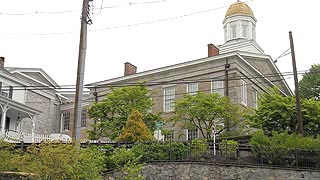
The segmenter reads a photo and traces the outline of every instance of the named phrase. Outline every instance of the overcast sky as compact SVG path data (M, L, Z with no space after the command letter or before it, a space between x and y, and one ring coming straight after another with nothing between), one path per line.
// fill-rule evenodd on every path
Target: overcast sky
M219 45L224 43L222 22L228 7L237 0L93 0L94 11L91 16L93 24L88 27L88 42L84 80L85 84L122 76L125 62L129 62L137 66L139 72L205 57L207 56L207 44L211 43ZM0 0L0 55L6 58L5 66L13 67L41 68L46 72L60 85L75 85L79 43L80 19L82 0ZM320 2L316 0L295 1L291 0L252 0L246 2L251 8L257 20L257 42L268 55L275 59L290 47L288 32L292 30L295 45L295 49L298 71L308 70L312 64L320 63L319 43L320 21L319 7ZM278 60L277 66L281 72L292 72L291 56L289 55ZM293 77L287 80L289 85L293 88Z

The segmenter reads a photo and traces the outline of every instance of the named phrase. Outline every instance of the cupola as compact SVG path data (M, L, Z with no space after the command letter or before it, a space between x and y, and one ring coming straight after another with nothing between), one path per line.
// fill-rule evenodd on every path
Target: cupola
M238 0L238 1L232 4L227 11L223 22L224 28L224 36L225 42L242 39L251 40L256 40L256 23L257 21L254 16L253 12L249 6L245 3Z

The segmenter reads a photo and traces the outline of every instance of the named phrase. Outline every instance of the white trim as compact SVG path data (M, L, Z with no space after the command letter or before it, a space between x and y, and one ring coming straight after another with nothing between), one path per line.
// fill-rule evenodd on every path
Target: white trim
M240 82L240 101L243 105L247 106L248 102L248 92L247 87L248 89L247 84L247 82L245 80L241 79Z
M198 86L198 82L188 82L190 83L186 83L186 93L189 94L194 95L195 93L196 95L199 90ZM189 91L189 85L192 85L190 84L195 85L196 85L196 89L195 87L196 91L195 92L191 92L191 94Z
M270 63L279 75L279 76L281 79L283 83L288 90L291 96L294 95L292 91L283 77L282 75L281 77L281 73L277 67L273 62L273 60L271 56L270 55L260 54L250 52L238 51L239 54L244 56L255 57L253 58L257 57L260 58L268 59ZM285 94L283 91L282 93L285 95Z
M166 88L170 88L173 87L173 94L171 94L169 95L174 97L172 98L175 102L175 97L176 99L175 94L176 90L176 86L166 86L168 87L164 87L163 90L163 112L172 112L174 111L174 107L171 106L174 106L170 104L168 108L170 110L166 110L166 96L167 96L165 92L166 90Z
M250 67L256 71L260 76L265 77L263 78L267 81L273 86L277 87L281 93L285 94L283 95L287 94L285 93L277 86L272 82L265 76L259 71L249 63L237 52L237 53L241 59L242 60ZM289 89L290 91L290 88Z
M13 68L7 67L9 68L6 68L9 72L14 73L21 73L25 72L30 73L39 73L49 82L53 85L55 86L59 86L45 71L40 68L23 68L11 67ZM27 76L31 78L31 77L27 75Z

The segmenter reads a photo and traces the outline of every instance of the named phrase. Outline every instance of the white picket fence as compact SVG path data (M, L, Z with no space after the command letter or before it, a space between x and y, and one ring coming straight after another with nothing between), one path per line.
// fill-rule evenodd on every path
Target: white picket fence
M71 142L71 138L67 135L63 134L53 134L49 135L41 134L36 134L20 132L11 131L7 131L3 134L4 133L0 132L0 137L4 139L6 141L12 143L19 143L22 141L26 143L38 143L46 141L54 141Z

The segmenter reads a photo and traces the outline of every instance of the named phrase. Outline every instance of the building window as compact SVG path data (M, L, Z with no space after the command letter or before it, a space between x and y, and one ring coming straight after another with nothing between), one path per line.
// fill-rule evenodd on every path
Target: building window
M197 93L198 89L198 83L188 83L187 86L187 90L186 90L188 94L189 94L193 95Z
M63 121L64 119L63 124L63 130L69 130L70 124L70 112L64 112L63 115Z
M245 105L247 105L247 85L246 81L242 80L241 81L241 103Z
M9 86L9 94L8 96L11 100L13 96L13 86Z
M86 117L87 113L87 109L83 109L81 115L81 127L86 127L86 123L87 117L86 119L87 115Z
M175 86L172 86L164 88L164 112L170 112L174 110L175 93Z
M217 79L213 80L211 82L211 93L217 93L221 95L222 96L224 96L224 81Z
M252 27L252 37L255 41L256 40L256 36L255 27Z
M253 100L252 98L253 102L253 108L256 108L254 109L258 108L258 105L257 100L258 102L257 90L253 88L252 90L252 94Z
M248 22L244 21L242 21L242 34L244 38L247 38L248 36Z
M167 134L164 135L164 141L173 141L174 139L174 130L170 130Z
M237 22L233 22L230 24L231 34L231 38L233 39L237 37Z
M191 140L192 142L193 139L197 139L198 137L198 129L187 129L187 140Z

